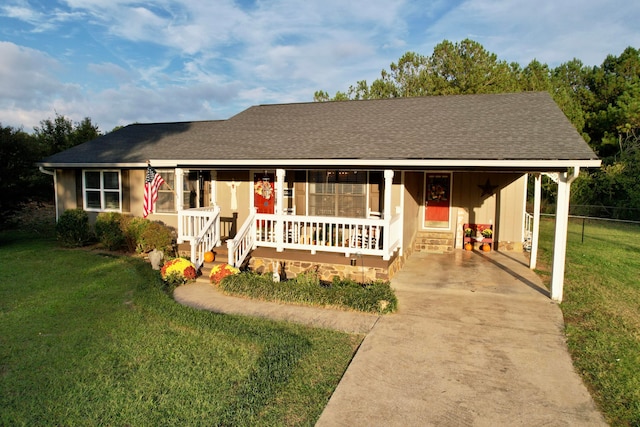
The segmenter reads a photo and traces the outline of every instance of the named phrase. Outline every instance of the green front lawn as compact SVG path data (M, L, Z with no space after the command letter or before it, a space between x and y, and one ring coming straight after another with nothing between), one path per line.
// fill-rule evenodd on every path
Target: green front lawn
M582 221L570 222L569 229L564 294L564 300L561 306L565 319L568 344L576 369L582 376L610 424L616 426L640 426L640 225L616 225L604 222L590 222L585 224L583 244ZM553 221L541 221L540 250L541 274L547 278L551 259L553 244Z
M140 259L99 254L80 249L59 249L53 240L26 233L4 232L0 234L0 335L0 425L314 425L363 337L264 320L209 313L178 305L164 292L158 274Z

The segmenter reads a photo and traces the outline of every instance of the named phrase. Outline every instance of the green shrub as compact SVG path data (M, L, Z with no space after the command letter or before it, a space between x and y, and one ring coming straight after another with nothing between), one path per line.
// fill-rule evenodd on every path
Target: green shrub
M92 241L93 237L92 229L89 223L88 214L80 208L67 210L60 216L56 225L56 233L58 241L64 246L75 247L83 246Z
M145 253L156 249L162 251L167 255L174 254L174 242L175 242L173 229L159 222L150 222L142 231L139 237L137 245L140 249L140 251Z
M121 223L121 228L123 232L125 240L125 244L129 252L134 252L143 253L142 245L140 243L141 235L151 223L151 221L144 218L129 216L123 216Z
M383 314L397 311L397 299L388 281L376 281L372 283L361 284L352 280L336 278L331 282L326 282L319 280L318 275L312 272L298 275L295 279L275 283L270 275L260 275L250 272L245 272L240 274L224 277L219 285L224 292L235 295L240 295L263 300L299 303L313 305L342 307L364 312Z
M107 213L100 213L97 217L95 225L95 232L97 238L103 246L109 250L119 250L125 245L125 236L122 230L121 225L123 217L122 214L115 212L109 212Z

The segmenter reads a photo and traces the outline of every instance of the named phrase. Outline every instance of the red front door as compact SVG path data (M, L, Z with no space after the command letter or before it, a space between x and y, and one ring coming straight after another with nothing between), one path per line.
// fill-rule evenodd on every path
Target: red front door
M275 177L273 173L267 173L263 174L254 174L254 206L258 213L275 214L275 199L276 197L275 192L274 179Z
M427 173L425 183L425 204L424 227L429 228L449 228L450 204L450 182L451 178L450 174L443 174Z

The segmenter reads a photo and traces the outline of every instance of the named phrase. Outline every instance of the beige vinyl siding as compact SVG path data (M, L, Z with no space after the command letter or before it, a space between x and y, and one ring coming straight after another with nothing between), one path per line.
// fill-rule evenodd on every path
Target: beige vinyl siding
M406 249L412 247L413 241L422 221L420 217L421 211L421 196L423 192L424 173L420 172L405 172L405 189L403 219L404 228L403 233L403 244Z
M122 204L121 209L123 214L126 214L130 213L131 207L130 197L131 189L129 177L130 175L130 170L122 170L121 173L122 197Z
M306 171L294 171L296 172L287 171L287 174L292 174L294 178L293 189L294 187L294 201L297 215L306 215L306 193L307 189L306 182Z
M253 182L250 178L250 172L246 170L239 171L237 170L231 170L227 171L218 171L216 175L216 197L215 204L221 208L221 217L232 217L234 212L231 208L232 189L229 184L235 182L237 186L236 193L238 220L237 226L240 227L247 218L251 209L250 203L251 199L251 193L253 190ZM205 192L205 200L210 198L210 192Z
M57 186L56 191L58 206L58 216L62 215L67 209L76 209L77 207L82 205L81 192L80 195L80 205L78 205L78 193L76 183L77 182L76 175L76 171L67 169L63 170L58 169L56 172L56 178Z
M501 242L514 244L514 249L518 249L518 245L522 243L524 239L523 233L524 207L524 193L528 177L524 175L519 178L500 190L498 202L499 206L500 218L499 222L500 226L496 237Z
M453 206L464 211L462 223L494 224L495 240L499 242L522 242L522 228L524 185L526 179L522 174L512 173L461 173L454 173L453 196ZM488 182L492 186L496 186L492 195L482 195L483 190L480 186L486 186ZM456 227L462 227L462 224L456 224Z

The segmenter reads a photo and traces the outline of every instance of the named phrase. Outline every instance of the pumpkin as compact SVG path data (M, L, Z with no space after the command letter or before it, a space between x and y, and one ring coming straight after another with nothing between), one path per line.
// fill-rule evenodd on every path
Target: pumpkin
M210 251L208 251L204 253L204 261L207 262L212 262L215 260L215 256L214 252Z
M470 251L473 249L473 245L469 242L467 242L466 244L465 242L464 248L465 250Z
M491 250L491 246L489 244L485 243L484 245L483 243L482 250L486 252L492 251Z

